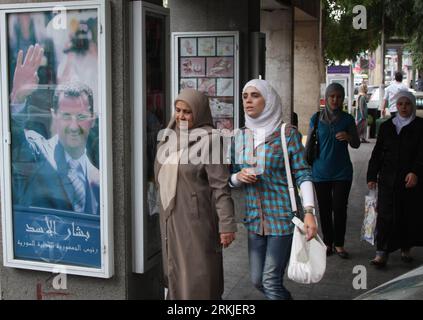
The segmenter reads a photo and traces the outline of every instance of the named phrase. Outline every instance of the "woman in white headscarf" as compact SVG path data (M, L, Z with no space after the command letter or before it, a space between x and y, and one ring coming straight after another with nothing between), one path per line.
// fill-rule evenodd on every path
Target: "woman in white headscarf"
M414 246L423 246L423 234L420 229L423 224L423 217L419 199L423 194L423 119L416 117L416 99L410 91L401 91L396 95L398 114L381 125L376 144L369 162L367 177L369 189L378 189L378 212L376 228L376 256L370 263L379 268L384 267L388 260L388 254L401 248L401 260L407 263L413 262L409 250Z
M248 231L248 245L251 275L253 284L269 299L280 300L293 298L283 284L283 277L290 254L294 226L291 221L293 217L291 207L281 139L282 111L281 98L266 80L251 80L245 86L242 94L246 125L234 139L232 163L232 170L231 183L235 186L243 186L245 191L245 204L246 208L245 217L243 221ZM287 143L292 172L295 177L297 185L301 187L305 215L304 220L309 240L318 233L314 215L314 205L313 188L310 169L306 161L300 135L293 126L287 125L286 130Z

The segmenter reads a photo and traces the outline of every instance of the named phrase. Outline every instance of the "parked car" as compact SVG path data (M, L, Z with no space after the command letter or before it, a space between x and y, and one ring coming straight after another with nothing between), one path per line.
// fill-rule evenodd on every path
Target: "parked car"
M417 91L421 91L422 93L423 89L423 79L417 79L415 82L415 86L414 86Z
M423 300L423 265L417 268L400 276L377 287L355 298L354 300Z
M416 98L417 109L423 109L423 92L416 92L413 94L417 97Z
M368 89L368 94L369 98L368 101L368 105L367 105L369 109L379 109L380 106L382 102L383 97L380 96L380 90L379 86L369 86ZM417 92L413 89L409 89L409 91L413 93L416 97L417 109L423 109L423 92Z
M383 96L381 96L381 91L379 86L369 86L368 89L368 100L367 107L370 109L379 109L383 99Z
M377 132L377 128L376 123L380 117L381 113L379 109L383 98L379 85L368 85L368 91L367 95L368 99L367 103L368 111L368 123L370 127L369 138L376 138Z
M422 117L423 119L423 92L415 92L414 95L416 96L416 100L417 112L416 111L417 116Z

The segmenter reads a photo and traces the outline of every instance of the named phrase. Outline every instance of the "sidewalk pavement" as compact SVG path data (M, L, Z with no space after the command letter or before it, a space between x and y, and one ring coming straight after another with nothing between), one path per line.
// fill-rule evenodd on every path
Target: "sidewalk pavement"
M335 254L327 258L327 266L325 276L319 283L311 285L298 284L290 280L285 276L284 284L291 293L294 299L301 300L350 300L367 291L378 286L383 283L411 270L423 264L423 248L414 248L411 253L415 259L411 264L406 264L400 260L399 250L391 255L386 269L378 270L369 264L375 253L375 247L366 242L360 240L361 227L364 211L364 198L368 191L366 181L367 165L373 149L375 140L368 144L362 144L358 150L350 149L351 158L354 168L354 174L353 183L349 199L347 229L345 247L352 257L348 260L343 260ZM228 300L265 300L263 294L253 287L250 280L247 245L247 232L240 222L238 226L237 238L229 248L224 250L224 266L225 288L223 299ZM367 274L367 289L354 289L353 282L358 273L353 273L354 266L364 266ZM242 194L234 191L234 196L237 212L242 212ZM242 218L238 216L239 223ZM364 272L359 274L363 276Z

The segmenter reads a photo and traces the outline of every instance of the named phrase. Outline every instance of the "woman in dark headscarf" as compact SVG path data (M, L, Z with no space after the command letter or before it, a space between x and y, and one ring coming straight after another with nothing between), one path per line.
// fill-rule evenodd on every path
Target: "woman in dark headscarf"
M421 230L423 219L421 207L419 200L423 193L423 185L420 179L423 177L423 119L416 117L416 99L412 93L407 91L400 91L396 94L398 114L381 125L377 140L369 164L367 178L369 189L375 189L378 185L378 198L377 209L378 213L376 227L376 257L370 262L377 267L384 267L387 262L389 253L401 248L401 259L405 262L411 262L410 250L412 246L423 246L423 234Z
M160 215L164 274L168 293L167 299L220 299L223 292L223 276L222 247L228 247L235 238L236 226L233 205L228 184L230 175L228 166L221 164L211 164L209 157L213 140L220 137L212 134L213 124L207 97L198 91L191 89L184 89L175 100L175 111L164 138L169 137L167 141L162 140L158 147L155 168L156 180L158 184L161 202Z
M310 121L310 126L308 136L310 138L316 117L320 117L317 122L318 128L318 138L320 146L319 155L312 165L312 173L318 201L323 239L327 247L327 255L331 255L334 251L340 257L344 259L350 258L348 252L344 249L347 215L347 207L349 194L352 183L353 173L353 169L348 150L348 145L354 148L358 148L360 144L354 117L342 110L345 94L344 89L339 83L331 83L326 90L326 105L323 111L313 115ZM309 138L307 144L311 143Z

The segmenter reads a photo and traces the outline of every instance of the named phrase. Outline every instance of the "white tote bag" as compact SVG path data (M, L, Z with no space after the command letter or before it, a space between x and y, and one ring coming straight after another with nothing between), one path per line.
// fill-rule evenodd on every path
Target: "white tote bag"
M288 278L296 282L304 284L316 283L320 281L325 273L326 265L326 247L318 234L308 242L304 230L304 223L295 216L292 221L295 225L292 243L290 259L288 267ZM283 124L281 131L281 137L285 164L290 196L292 210L294 214L297 212L297 208L295 194L290 167L285 134L285 128L286 124Z
M305 232L303 231L304 225L302 221L296 217L293 217L293 222L295 226L288 269L288 278L298 283L307 284L316 283L320 281L324 275L326 267L326 247L318 234L311 240L307 242Z
M376 232L377 210L376 212L377 202L377 190L370 190L369 194L365 196L365 210L363 222L361 232L361 239L368 242L373 245L375 244Z

